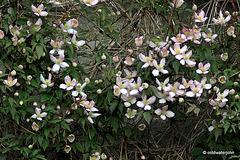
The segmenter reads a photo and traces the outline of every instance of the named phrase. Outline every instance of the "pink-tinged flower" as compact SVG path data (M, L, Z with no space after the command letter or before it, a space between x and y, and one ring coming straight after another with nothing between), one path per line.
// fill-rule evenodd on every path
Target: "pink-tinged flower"
M170 3L171 6L177 8L181 7L181 6L184 2L184 0L173 0L173 3Z
M95 118L101 115L100 113L89 112L89 114L86 110L84 113L88 116L87 118L89 122L93 124L94 123L92 118Z
M154 76L158 76L160 71L161 73L165 74L168 74L169 73L168 70L164 69L164 67L166 63L166 61L164 57L162 60L161 58L160 65L159 63L158 65L156 60L153 61L153 65L156 69L153 70L152 73Z
M114 56L112 59L115 63L119 61L119 57L118 56Z
M47 16L48 14L48 12L42 10L44 10L44 5L42 4L41 3L38 7L37 9L34 5L31 6L32 10L33 11L35 15L40 16Z
M214 39L219 35L215 34L212 35L212 29L210 28L208 28L209 33L208 31L207 35L204 31L202 34L203 37L206 42L214 41Z
M181 90L180 87L180 83L179 82L175 82L174 85L170 84L167 86L170 87L169 93L168 94L172 97L177 97L184 94L184 90Z
M39 127L37 123L35 122L33 122L31 127L33 127L31 128L35 131L38 131L39 129Z
M225 61L228 59L228 53L223 53L221 54L221 58L224 62Z
M185 35L187 40L191 40L193 37L193 35L194 31L193 33L192 29L183 28L182 31Z
M190 49L190 51L185 54L186 53L182 53L183 58L180 60L181 65L185 65L185 63L190 66L193 67L196 65L196 62L191 60L190 57L192 56L192 52Z
M197 40L201 38L201 32L200 34L201 29L197 26L196 25L192 28L193 33L192 37L193 36L191 40L196 44L200 44L200 41Z
M195 17L194 15L195 19L195 22L203 22L207 20L208 18L209 17L204 17L205 15L205 13L202 9L198 15L195 11Z
M169 78L167 78L163 81L165 82L160 82L156 77L156 82L158 85L157 89L160 91L163 89L165 91L170 91L170 87L167 86L168 82L169 82Z
M229 99L225 98L229 93L229 89L225 89L222 94L219 92L217 94L217 98L214 100L219 101L221 100L223 102L227 102L228 100Z
M169 93L170 92L164 91L162 92L164 93L158 92L156 95L156 97L160 98L159 99L159 103L162 104L166 103L166 101L170 101L171 102L175 101L175 98L170 96Z
M60 52L62 53L59 53L59 58L58 59L52 55L50 55L50 57L51 61L55 63L52 68L53 73L54 72L58 72L60 69L60 67L65 68L70 66L65 62L63 62L64 60L64 56L65 58L64 53Z
M133 104L136 103L136 97L131 95L122 95L121 98L124 102L125 107L129 107Z
M216 24L225 25L225 23L226 23L231 19L231 15L230 14L225 18L224 18L221 10L219 13L219 18L217 19L213 18L213 22Z
M65 51L60 49L64 43L63 41L60 41L57 37L56 40L51 40L50 45L51 43L51 45L54 49L49 52L50 54L54 54L56 52L54 51L58 51L58 55L59 54L62 52L63 52Z
M116 83L117 85L120 89L120 93L124 94L124 95L128 94L128 92L126 88L127 88L129 84L129 80L128 79L123 81L122 81L121 77L117 77L116 79Z
M119 96L121 94L120 89L120 87L116 85L113 86L114 92L114 93L115 96Z
M187 97L195 97L193 96L197 97L200 97L202 93L202 91L203 91L201 87L201 83L199 83L196 85L191 79L188 84L189 84L191 91L187 91L186 94Z
M41 109L36 107L35 110L35 114L34 114L30 117L35 119L36 118L41 121L43 120L41 119L47 115L47 113L46 112L42 112L41 114Z
M160 53L161 53L161 56L165 58L166 57L169 55L169 52L166 47L163 47Z
M93 106L95 106L95 102L92 100L93 101L88 102L90 101L86 101L84 102L84 106L88 112L96 112L99 110L95 107Z
M15 38L18 38L16 37L20 35L20 31L22 28L23 27L18 28L20 27L14 26L12 24L9 26L10 32Z
M149 44L149 45L152 49L153 47L156 52L160 52L162 48L168 48L169 44L168 43L169 37L167 37L164 43L164 41L158 41L154 42L150 41ZM159 37L157 36L157 38L161 38Z
M147 100L147 95L143 95L145 96L142 96L142 101L138 101L136 105L141 108L144 108L144 110L151 110L151 105L149 104L153 104L155 102L156 98L157 97L153 96L148 99Z
M226 79L227 80L225 76L220 76L218 79L219 83L223 84L226 83Z
M215 126L217 125L215 120L214 120L211 122L212 126L208 127L208 131L210 132L214 130Z
M210 101L209 99L209 104L213 106L213 109L215 109L219 107L221 108L225 106L226 104L226 102L219 101L211 99Z
M205 77L204 76L201 80L200 85L201 83L201 88L203 89L207 89L207 90L211 89L212 85L210 84L206 84L207 78ZM195 80L194 82L198 85L199 82Z
M208 63L203 66L203 64L201 61L198 65L198 68L200 68L195 71L199 74L206 74L210 71L208 71L210 67L210 63Z
M49 3L51 3L55 5L58 5L63 4L57 0L50 0Z
M34 32L36 32L40 30L41 29L42 21L40 17L33 26L32 23L33 22L27 21L27 25L29 26L31 31ZM28 32L29 32L29 31L28 30Z
M179 87L179 89L185 89L189 88L189 85L186 79L184 78L182 78L182 83Z
M78 21L75 19L73 18L69 21L71 21L71 24L73 28L79 27L78 26Z
M96 5L99 1L100 0L83 0L84 3L88 6L92 6Z
M71 151L71 146L67 145L66 145L64 149L65 152L68 153Z
M12 80L14 79L13 78L9 76L8 75L8 79L6 81L5 79L3 83L10 87L14 86L17 82L17 79Z
M4 33L1 29L0 31L0 39L3 39L4 37Z
M181 44L187 41L185 34L179 34L175 37L172 37L171 40L175 42L177 44Z
M67 21L65 25L64 26L62 22L60 25L61 29L62 27L63 32L66 32L70 34L77 34L77 31L72 28L73 27L72 24L71 19Z
M175 116L175 113L169 110L168 109L168 105L165 106L161 108L163 109L157 108L159 109L155 110L155 114L159 116L161 116L159 117L164 120L167 118L165 117L171 118Z
M71 42L67 42L68 44L72 44L71 43L75 45L77 48L82 46L86 43L85 42L84 40L77 41L76 39L76 35L74 34L71 40Z
M50 82L52 81L51 80L52 76L53 75L49 74L48 79L45 79L41 73L40 78L40 80L44 83L42 84L41 85L42 88L47 88L48 86L51 87L55 84Z
M126 57L125 61L123 62L127 65L130 66L134 63L135 59L131 57Z
M140 38L135 38L135 42L136 46L141 46L143 43L143 36L138 37Z
M79 93L82 97L87 96L83 91L84 87L88 84L86 82L82 84L78 83L76 86L76 90L74 91L72 91L72 96L76 97L76 95L77 97Z
M67 136L67 140L71 143L73 143L73 142L75 139L75 135L71 134Z
M137 71L130 72L128 69L124 69L125 74L126 72L126 77L124 78L129 79L129 82L133 82L134 81L134 77L137 75ZM123 81L124 81L124 80L123 79Z
M137 113L137 110L133 109L133 110L129 108L127 109L127 113L124 115L128 118L134 118Z
M185 53L187 49L187 47L185 44L184 47L180 48L180 44L175 43L173 47L173 50L170 46L170 50L175 57L175 58L179 60L183 58L182 53Z
M149 51L149 56L147 57L141 53L139 54L139 58L142 62L146 62L145 63L141 68L147 68L149 66L153 66L152 62L155 60L152 58L152 52Z
M71 80L70 76L68 75L63 79L65 80L65 84L60 84L59 88L60 87L62 89L66 89L67 91L72 90L77 83L76 79L74 78Z
M129 83L130 88L132 88L131 92L130 90L130 95L135 95L142 91L143 89L142 85L142 81L140 77L137 78L137 83L133 82L135 83Z
M229 36L236 37L236 35L234 33L235 28L232 26L231 26L227 29L227 33Z

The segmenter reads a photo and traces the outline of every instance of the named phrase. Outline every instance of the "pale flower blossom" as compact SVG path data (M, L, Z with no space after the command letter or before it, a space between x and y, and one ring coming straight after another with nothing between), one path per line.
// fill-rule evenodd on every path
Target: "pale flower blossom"
M42 4L40 4L37 9L34 5L31 6L32 10L33 11L35 15L40 16L46 16L49 14L45 11L43 11L44 9L44 5Z
M129 107L133 104L136 103L136 97L132 95L122 95L121 98L124 102L125 107Z
M186 35L184 34L179 34L175 37L172 37L171 40L178 44L181 44L187 41Z
M161 108L163 109L157 108L159 109L155 110L155 115L156 113L159 117L160 115L160 118L164 120L168 117L169 118L171 118L175 116L175 113L169 110L168 109L168 105L165 106Z
M71 43L75 45L77 48L82 46L86 43L84 42L86 41L82 40L77 41L76 39L76 35L74 34L71 40L71 42L67 42L68 44L72 44Z
M227 29L227 33L229 36L236 37L236 35L234 33L235 28L232 26L231 26Z
M202 9L198 15L195 11L195 17L194 15L195 19L195 22L203 22L207 20L208 18L209 17L204 17L205 15L205 13Z
M144 108L144 110L151 110L151 105L149 104L153 104L155 102L156 98L157 97L153 96L148 99L147 100L147 95L143 95L145 96L142 96L142 101L138 101L136 105L141 108Z
M60 84L59 88L60 87L62 89L66 89L68 91L73 89L77 82L75 78L72 79L72 81L69 75L68 75L63 79L65 80L65 84Z
M52 82L51 84L51 80L52 76L53 75L49 74L48 79L45 79L41 73L40 78L40 80L44 83L42 84L41 85L42 88L47 88L48 86L51 87L55 84Z
M147 68L149 66L153 66L152 62L155 60L152 58L152 53L153 52L149 51L149 56L148 57L144 55L141 53L139 54L139 58L142 62L146 62L145 63L141 68Z
M1 29L0 31L0 39L3 39L4 37L4 33Z
M133 89L129 92L130 94L131 95L135 95L142 91L143 89L142 85L142 81L140 77L137 78L137 83L133 82L135 83L129 83L130 88L131 88Z
M133 109L133 110L129 108L127 109L127 113L124 115L128 118L134 118L137 113L137 110Z
M125 61L123 62L127 65L130 66L134 63L135 59L131 57L126 57Z
M217 98L214 100L219 101L221 100L223 102L227 102L228 100L229 99L225 98L229 93L229 89L225 89L223 92L223 93L218 92L217 94Z
M210 63L208 63L203 66L203 64L201 61L198 65L198 69L195 71L199 74L206 74L210 71L208 71L210 67Z
M96 5L99 1L100 0L83 0L84 3L88 6L92 6Z
M135 42L136 46L141 46L143 43L143 36L138 37L140 38L135 38Z
M218 35L216 34L212 34L212 29L210 28L208 28L208 32L207 35L204 31L202 34L203 37L206 42L214 41L214 40Z
M171 6L177 8L181 7L184 2L184 0L173 0L173 3L170 3Z
M10 76L9 75L6 81L5 79L3 83L10 87L14 86L17 82L17 79L12 80L14 79Z
M219 18L217 19L213 18L213 22L216 24L224 25L231 19L231 15L230 14L225 18L224 18L221 10L219 13Z
M86 82L82 84L78 83L76 86L76 90L74 91L72 91L72 96L76 97L76 95L77 97L79 93L82 97L87 96L83 91L84 87L88 84Z
M62 28L63 32L66 32L70 34L77 34L77 31L72 28L73 26L72 19L68 20L65 24L61 23L60 26Z
M164 67L166 63L166 61L164 57L163 60L162 58L159 64L158 65L156 60L153 61L153 65L156 69L153 70L152 73L154 76L158 76L160 71L161 73L165 74L168 74L169 73L168 70L164 69Z
M41 109L36 107L35 110L35 114L34 114L30 117L35 119L36 118L41 121L43 120L41 119L47 115L47 113L46 112L42 112L41 114Z
M62 61L64 61L64 57L65 57L63 52L62 52L60 53L59 54L59 58L58 59L52 55L50 55L50 57L51 61L55 63L52 68L53 73L54 72L58 72L60 69L60 67L65 68L70 66L65 62Z

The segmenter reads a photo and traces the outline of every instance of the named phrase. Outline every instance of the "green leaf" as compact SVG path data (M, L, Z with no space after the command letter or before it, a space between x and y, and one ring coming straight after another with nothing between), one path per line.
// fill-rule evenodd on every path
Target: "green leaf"
M150 124L151 118L152 118L150 112L144 112L144 115L143 113L144 117L145 121L146 120L148 124Z
M224 123L223 127L224 129L224 133L225 135L230 126L230 124L231 123L228 122Z
M63 91L61 90L55 90L56 95L59 100L63 99L62 98L62 95Z
M187 101L188 106L189 104L190 106L187 111L186 114L191 112L196 108L198 107L194 104L188 103Z
M173 63L173 67L176 73L178 73L180 65L179 61L174 61Z
M190 151L190 155L194 156L201 155L203 153L204 149L200 148L194 148Z
M37 45L36 47L36 51L39 59L42 55L43 53L43 47L41 45Z
M215 141L217 141L218 137L221 135L222 131L222 129L216 128L215 129Z
M111 105L110 107L111 115L116 108L119 102L117 101L119 100L114 100Z
M78 150L83 153L84 151L83 146L78 142L76 142L75 145Z
M42 97L41 102L44 102L50 100L52 96L47 94L44 94Z
M71 130L67 123L66 123L63 121L60 123L63 128L69 130L71 133Z

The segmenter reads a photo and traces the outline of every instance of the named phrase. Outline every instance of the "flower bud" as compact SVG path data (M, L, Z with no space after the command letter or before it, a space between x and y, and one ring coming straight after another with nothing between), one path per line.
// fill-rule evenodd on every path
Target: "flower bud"
M233 14L233 16L237 16L238 14L239 13L234 11Z
M138 127L139 130L142 131L146 128L146 125L144 124L139 124Z
M218 82L222 84L226 83L226 77L225 76L221 76L222 77L219 77L218 81L220 81Z
M102 9L98 9L98 12L101 13L102 11Z
M230 14L229 11L225 11L225 15L229 15Z
M47 69L49 72L53 69L52 68L48 66Z
M23 101L20 101L19 104L22 105L23 105Z
M232 88L229 92L230 96L231 95L235 94L235 90L233 89Z
M31 119L27 118L26 121L29 122L30 120Z
M26 84L29 85L32 83L30 81L26 81Z
M100 84L101 83L104 81L101 79L98 80Z
M234 86L238 86L238 82L234 82L233 84Z
M240 74L238 74L239 79L240 78Z
M235 99L239 99L239 95L235 95Z
M208 94L211 94L213 92L210 90L208 90Z
M193 11L197 11L197 5L195 3L192 8Z
M90 83L90 79L89 78L85 78L85 81L88 85Z
M16 85L17 87L20 86L20 83L17 82Z
M72 62L73 67L77 67L77 63L76 62Z
M36 101L32 104L35 106L37 106L38 105Z
M123 73L120 71L118 71L117 74L121 75Z
M33 148L33 145L29 145L28 148L31 149Z
M183 98L179 98L179 103L183 103L184 101L184 99Z
M101 66L104 70L106 67L106 65L104 64Z
M69 115L70 114L70 110L66 110L66 114Z
M55 108L60 109L60 105L56 105L58 106Z
M143 156L142 154L141 159L145 160L143 159L146 159L144 155Z
M217 91L218 89L217 85L216 87L215 85L213 88L213 91Z
M111 158L110 156L109 160L113 160L112 156Z
M22 50L24 54L26 51L26 49L24 48Z
M133 50L131 49L126 50L131 54L133 53Z
M119 60L118 56L115 56L112 58L114 62L118 62Z
M3 73L0 69L0 74L2 74Z
M31 81L32 77L33 76L29 75L27 76L27 80Z
M111 16L115 16L116 15L115 12L111 12Z
M97 80L95 80L95 84L98 84L100 82Z
M12 70L10 74L12 75L10 76L15 76L16 75L16 71L14 70L13 71Z
M19 95L19 93L17 92L13 94L15 95L14 96L18 97Z
M119 15L122 13L119 11L116 12L118 16Z
M102 92L101 88L100 90L99 88L97 91L98 94L101 94Z
M22 70L23 69L23 65L19 65L18 68Z
M44 109L46 108L45 104L42 104L41 108Z
M147 89L149 87L148 83L143 83L142 85L144 89Z
M107 157L105 153L102 153L101 155L101 159L103 160L107 159Z
M77 110L77 104L75 103L74 102L71 106L72 111L73 110Z
M104 53L101 57L102 60L106 60L106 55Z

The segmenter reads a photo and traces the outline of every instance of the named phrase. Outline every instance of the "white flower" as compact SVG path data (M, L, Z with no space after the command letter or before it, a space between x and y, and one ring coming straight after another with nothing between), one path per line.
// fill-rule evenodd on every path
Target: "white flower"
M41 121L43 120L41 119L47 115L47 113L46 112L42 112L41 114L41 109L36 107L35 110L35 114L34 114L30 117L35 119L36 118Z
M60 87L61 89L72 90L74 86L75 86L77 82L75 78L74 77L72 81L69 75L68 75L63 79L65 80L65 84L61 84Z
M52 55L50 55L50 57L51 61L55 63L52 68L53 73L54 72L58 72L60 69L60 67L65 68L70 66L65 62L63 62L64 58L65 57L63 52L62 51L59 55L59 58L58 59Z
M50 82L52 81L51 80L52 76L53 75L49 74L48 79L45 80L45 79L41 73L40 78L40 80L44 83L42 84L41 85L42 88L47 88L48 86L51 87L55 84Z
M169 110L168 109L168 105L164 106L161 110L160 108L156 110L155 109L155 114L159 115L161 118L161 119L165 120L167 118L165 117L171 118L175 116L175 113Z

